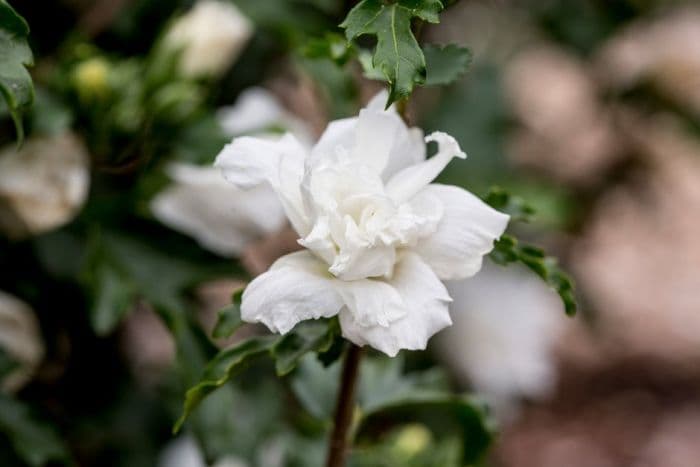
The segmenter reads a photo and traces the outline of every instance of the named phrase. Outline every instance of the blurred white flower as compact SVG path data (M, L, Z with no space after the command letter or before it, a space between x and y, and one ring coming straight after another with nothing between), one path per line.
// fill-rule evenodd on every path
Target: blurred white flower
M220 108L217 113L218 120L225 132L231 136L237 136L254 133L265 133L275 130L283 129L292 132L302 143L312 145L311 130L305 122L286 110L281 104L274 94L264 88L255 86L244 90L238 97L234 105Z
M27 304L15 297L4 292L0 291L0 347L17 366L13 371L0 381L0 390L11 392L16 391L29 381L44 356L44 347L38 323L33 311Z
M277 142L247 136L237 138L218 155L216 163L228 181L246 190L268 182L276 192L287 216L307 250L283 256L269 270L250 283L243 296L242 315L244 320L263 323L274 332L287 333L299 321L339 315L343 335L357 345L370 345L392 356L402 349L423 349L432 335L451 323L448 311L449 296L440 279L457 279L472 276L480 269L483 255L488 253L507 225L508 216L492 209L478 198L461 188L430 183L454 157L466 158L454 138L438 131L424 139L420 129L409 129L394 110L382 110L387 95L381 92L358 117L333 121L310 152L289 133ZM438 153L426 161L426 142L438 142Z
M454 300L450 307L454 325L443 333L437 343L437 348L462 383L469 384L490 401L501 415L507 415L519 398L536 399L547 396L556 381L556 368L554 346L564 331L560 299L541 280L522 267L501 267L488 262L477 275L469 280L448 282L447 287Z
M182 436L170 442L162 451L158 460L158 467L208 467L201 450L193 438L189 436ZM247 467L247 463L233 456L226 456L213 464L212 467Z
M60 136L29 139L18 152L14 143L0 150L0 229L10 236L15 237L41 233L61 226L70 221L85 202L89 186L89 172L87 152L82 143L69 133Z
M193 237L205 248L220 255L230 257L239 256L248 244L259 238L280 229L286 224L286 217L276 194L268 184L261 184L249 190L242 190L225 181L219 170L213 167L182 163L173 163L166 169L173 183L151 201L151 211L158 220L170 227ZM310 131L303 123L284 110L272 93L258 87L243 91L234 106L221 108L218 115L221 127L232 136L248 132L274 141L281 136L268 133L271 127L286 128L303 140L309 140Z
M165 34L164 41L165 46L172 50L181 50L180 67L183 74L193 77L208 76L218 76L224 73L230 65L234 62L253 33L253 26L249 19L243 15L233 3L215 0L200 0L185 14L176 20Z

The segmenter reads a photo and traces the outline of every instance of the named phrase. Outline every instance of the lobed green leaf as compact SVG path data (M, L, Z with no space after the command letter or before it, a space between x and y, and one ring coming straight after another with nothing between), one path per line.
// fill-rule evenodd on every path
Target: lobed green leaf
M376 35L377 43L372 60L373 68L380 70L389 85L390 90L387 105L410 95L415 85L426 84L426 62L425 57L411 29L411 20L416 17L435 24L439 21L438 14L442 9L442 3L438 0L399 0L394 3L387 4L379 0L362 0L348 14L340 26L345 29L346 38L350 41L362 35Z
M29 28L25 20L4 0L0 0L0 91L15 125L19 142L23 142L24 134L22 120L22 112L32 104L34 96L34 91L32 81L26 67L33 65L33 56L27 41L29 33Z

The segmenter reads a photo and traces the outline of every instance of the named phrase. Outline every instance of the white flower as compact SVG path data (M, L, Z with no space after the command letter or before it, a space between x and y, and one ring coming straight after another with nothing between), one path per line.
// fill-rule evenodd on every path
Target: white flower
M72 219L85 201L88 193L89 181L88 157L84 146L72 135L66 134L61 136L29 139L18 152L14 143L0 150L0 223L0 229L13 237L20 237L29 234L37 234L59 227Z
M156 218L170 227L193 237L204 247L217 254L228 257L238 256L250 242L267 233L271 233L281 229L287 220L275 192L268 186L260 185L249 190L241 190L222 179L220 172L214 167L202 167L191 164L175 163L168 166L168 173L173 183L155 197L151 203L151 210Z
M286 224L286 217L276 194L268 184L260 184L250 190L242 190L225 181L222 177L219 170L211 166L200 166L184 163L173 163L168 166L167 171L172 181L171 185L157 195L151 202L151 211L158 220L170 227L193 237L204 247L217 254L228 257L238 257L251 242L263 236L280 230ZM262 138L276 140L281 136L264 133L274 126L286 128L303 140L309 140L310 131L301 121L285 111L273 94L262 88L255 87L242 92L234 106L221 108L217 115L221 126L230 136L246 133L253 133Z
M253 32L253 26L249 19L243 15L233 3L214 0L201 0L189 11L184 15L176 20L166 33L164 39L165 46L170 49L181 49L180 68L184 75L193 77L208 76L217 76L223 74L238 56Z
M470 383L480 393L490 400L501 415L509 415L519 398L537 399L546 396L553 387L556 379L556 364L553 346L564 332L564 323L561 319L562 306L558 296L538 278L521 267L505 268L488 263L479 273L470 280L449 282L447 286L454 301L450 306L454 325L440 336L436 346L461 381Z
M483 255L488 253L507 225L508 216L494 210L470 193L457 187L430 183L454 157L465 157L455 140L447 134L437 132L424 139L420 130L407 128L394 110L381 110L387 95L380 94L357 117L332 122L314 148L308 152L290 133L275 142L249 137L237 138L220 152L216 162L227 180L244 189L266 182L276 191L288 218L300 237L299 243L307 250L283 256L266 272L250 283L243 296L242 317L247 321L264 323L272 332L287 333L298 321L339 315L343 335L357 345L370 345L392 356L402 349L423 349L433 334L451 323L448 311L449 295L440 280L471 277L480 269ZM438 154L426 160L426 141L438 143Z
M7 293L0 291L0 346L18 366L0 382L0 389L9 392L13 392L21 388L31 377L44 355L44 347L36 318L33 311L26 303Z

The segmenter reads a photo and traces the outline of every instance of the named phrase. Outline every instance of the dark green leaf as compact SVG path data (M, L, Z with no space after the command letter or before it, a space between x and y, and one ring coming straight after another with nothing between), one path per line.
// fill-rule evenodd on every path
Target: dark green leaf
M243 290L236 291L232 298L232 303L219 311L216 324L212 332L212 337L218 339L230 337L242 324L240 313L240 307Z
M426 63L424 55L411 29L411 20L415 17L434 23L438 23L438 12L442 10L442 3L438 0L400 0L395 3L387 4L379 0L363 0L352 9L340 26L345 29L347 39L352 40L362 35L368 34L376 36L377 42L372 62L373 66L381 71L389 84L390 90L387 107L392 103L410 95L415 85L425 84L426 78Z
M199 383L187 391L183 408L183 413L176 423L173 429L174 433L178 432L189 415L202 401L209 394L224 385L254 359L263 355L271 350L276 342L276 336L262 336L249 339L219 353L207 366Z
M25 20L4 0L0 0L0 92L14 121L20 143L23 139L24 135L21 117L23 111L30 106L33 100L34 92L31 77L25 67L33 65L33 57L27 41L29 33L29 28Z
M69 456L66 448L53 428L45 422L38 419L32 414L30 408L21 402L0 393L0 430L9 440L19 457L30 466L37 467L45 465L49 461L67 460Z
M491 259L498 264L505 265L515 262L520 262L528 267L557 292L562 300L567 315L575 315L577 308L573 280L560 268L556 259L546 255L541 248L529 245L521 245L517 239L509 235L504 235L494 242L494 248L490 255Z
M506 190L499 187L491 187L488 193L483 197L484 201L492 207L511 216L511 221L520 221L529 222L535 214L535 209L531 206L522 198L511 194Z
M461 77L466 71L471 63L472 59L472 53L468 48L462 47L455 44L451 44L444 46L429 44L423 48L426 62L427 75L425 84L430 86L451 84Z
M300 323L291 331L283 336L259 336L248 339L220 352L209 362L198 384L188 390L185 399L182 415L174 427L174 432L178 431L191 412L198 406L205 397L231 380L234 376L247 367L250 362L268 353L276 362L276 371L280 376L288 373L294 369L301 358L309 352L323 352L329 349L338 330L338 326L335 320L319 320Z
M313 59L328 59L339 65L344 65L350 59L353 54L354 50L352 43L348 42L343 36L331 33L327 33L324 37L314 38L308 41L306 45L302 48L302 53L305 57Z
M300 359L309 352L325 352L329 350L334 341L335 336L339 334L339 325L337 320L332 320L328 321L310 321L302 323L296 326L294 330L281 338L276 344L272 350L272 355L275 360L276 370L278 376L282 376L292 371L296 366Z

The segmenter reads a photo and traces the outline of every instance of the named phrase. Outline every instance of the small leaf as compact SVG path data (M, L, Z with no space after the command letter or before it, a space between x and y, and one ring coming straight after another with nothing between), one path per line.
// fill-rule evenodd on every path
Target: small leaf
M339 334L339 325L336 319L329 322L323 321L311 321L298 324L293 331L282 337L272 350L272 355L276 362L276 371L278 376L286 375L294 369L301 358L309 352L325 352L329 350L334 341L335 336Z
M495 209L510 215L512 221L517 221L530 222L535 213L535 209L522 198L511 194L506 190L499 187L492 187L483 199L488 204Z
M243 290L242 289L235 292L232 299L232 304L220 310L218 313L217 321L211 335L216 339L228 338L243 324L240 313L240 307Z
M328 59L341 66L345 64L352 56L355 50L352 43L348 42L343 36L331 33L327 33L326 35L320 38L314 38L308 41L306 45L302 48L302 54L306 57L312 59Z
M31 105L34 95L34 91L31 78L25 67L33 65L33 57L27 41L29 33L29 28L25 20L4 0L0 0L0 93L3 97L15 124L18 140L21 145L24 135L21 117L24 110Z
M438 23L438 14L442 9L442 3L438 0L399 0L395 3L386 4L379 0L362 0L348 14L340 26L345 29L346 37L349 41L366 34L376 36L377 42L372 61L373 67L380 70L389 84L390 89L387 107L392 103L410 95L415 85L425 84L426 78L426 63L424 55L411 29L411 21L414 16L433 23Z
M268 353L276 362L276 370L278 375L282 376L292 371L304 355L311 351L318 352L328 351L339 330L338 324L333 324L335 320L319 320L301 323L284 336L269 335L250 338L218 353L209 363L205 369L199 383L187 391L182 415L175 425L172 431L177 432L189 415L201 402L209 394L224 385L245 368L255 359Z
M35 467L40 467L51 461L67 460L69 456L68 452L54 428L35 417L29 407L23 403L0 393L0 430L9 440L18 456L28 465Z
M494 242L494 248L490 254L490 258L498 264L505 265L515 262L520 262L532 270L543 280L558 293L564 305L566 314L570 316L576 314L577 308L573 281L559 266L556 258L547 256L541 248L529 245L521 245L518 240L510 235L504 235Z
M444 46L429 44L423 48L426 62L427 75L425 84L429 86L442 85L448 85L454 82L462 76L467 70L472 60L472 53L468 48L462 47L455 44L451 44Z
M262 336L249 339L221 352L209 362L199 383L187 391L183 409L183 413L174 426L173 433L177 433L188 416L201 402L207 395L227 383L232 377L243 369L254 359L270 351L276 341L276 336Z

